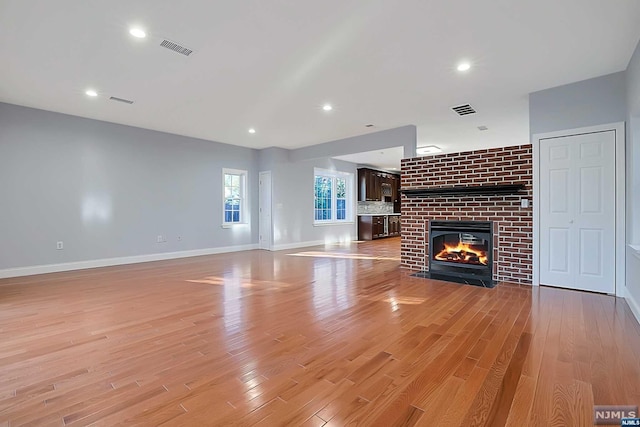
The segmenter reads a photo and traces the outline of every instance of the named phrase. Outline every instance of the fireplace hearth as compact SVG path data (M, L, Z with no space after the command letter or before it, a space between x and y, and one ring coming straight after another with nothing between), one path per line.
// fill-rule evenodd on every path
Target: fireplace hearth
M492 235L493 225L491 221L429 221L429 278L450 281L492 288L496 284L493 280L492 262L493 258L493 239Z

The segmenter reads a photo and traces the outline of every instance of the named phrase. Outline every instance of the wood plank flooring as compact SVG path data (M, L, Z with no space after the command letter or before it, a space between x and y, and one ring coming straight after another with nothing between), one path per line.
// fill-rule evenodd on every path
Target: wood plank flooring
M593 404L640 404L640 329L624 300L608 296L542 287L533 288L501 283L494 290L411 277L399 267L399 238L381 241L279 252L255 251L0 280L0 425L114 425L407 426L414 425L433 426L573 426L592 425Z

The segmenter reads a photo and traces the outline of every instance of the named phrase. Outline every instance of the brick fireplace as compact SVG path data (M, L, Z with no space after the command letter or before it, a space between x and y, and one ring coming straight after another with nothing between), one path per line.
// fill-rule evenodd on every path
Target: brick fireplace
M458 153L407 159L402 160L401 189L434 189L456 187L476 187L481 186L523 184L525 188L514 194L442 194L409 197L403 193L401 202L402 224L401 265L405 268L420 271L429 271L429 221L491 221L493 228L492 273L494 282L507 282L530 285L532 281L532 171L532 153L531 144ZM521 207L522 198L530 201L529 207Z

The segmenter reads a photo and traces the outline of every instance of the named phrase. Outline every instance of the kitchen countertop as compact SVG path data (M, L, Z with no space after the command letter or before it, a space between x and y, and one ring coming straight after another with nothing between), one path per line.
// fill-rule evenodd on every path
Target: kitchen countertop
M402 214L398 213L358 213L357 216L399 216Z

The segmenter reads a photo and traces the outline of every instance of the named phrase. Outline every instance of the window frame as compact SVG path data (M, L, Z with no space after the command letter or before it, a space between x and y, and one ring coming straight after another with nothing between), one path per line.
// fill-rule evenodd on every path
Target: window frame
M317 168L314 168L313 180L313 226L319 226L330 225L353 224L355 220L354 210L355 202L355 175L354 173ZM331 219L324 220L320 219L316 219L316 177L331 178ZM345 182L345 219L337 219L338 208L337 179L343 179Z
M222 173L222 228L229 228L234 226L247 224L248 195L247 192L248 171L244 170L227 168L223 168ZM227 187L226 182L226 175L231 175L240 176L240 180L239 191L240 195L239 200L240 200L239 207L239 221L226 221L226 201L227 199L225 195Z

